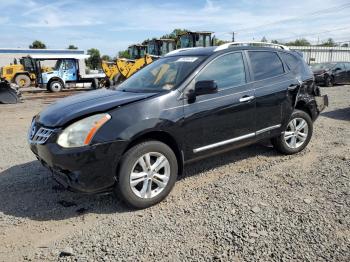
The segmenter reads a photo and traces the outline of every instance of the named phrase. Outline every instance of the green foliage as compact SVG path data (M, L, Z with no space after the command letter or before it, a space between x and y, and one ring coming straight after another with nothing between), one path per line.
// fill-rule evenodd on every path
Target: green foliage
M333 47L337 46L337 45L333 39L332 38L328 38L327 41L326 41L319 45L320 46L329 47Z
M31 49L46 49L46 45L42 42L38 40L36 40L28 47Z
M288 46L309 46L311 45L309 41L304 38L300 38L302 39L297 39L294 41L292 41L285 44Z
M95 48L90 48L92 49L87 50L87 54L91 56L86 60L86 65L91 69L99 69L101 66L101 59L100 52L99 50Z
M76 50L79 48L73 45L69 45L67 48L67 49Z
M216 38L214 38L214 43L213 44L214 46L218 46L226 43L230 41L226 41Z
M125 58L130 59L130 55L128 50L125 50L118 52L118 57L121 58Z
M347 43L345 43L340 46L342 47L349 47L349 44Z
M103 55L101 58L101 60L106 61L111 61L111 57L108 55Z
M261 40L261 42L268 42L267 38L264 36L263 37Z
M278 40L271 40L271 43L276 44L280 44Z
M191 30L183 29L174 29L170 34L166 34L161 37L163 39L174 39L176 40L178 36L182 34L190 31Z

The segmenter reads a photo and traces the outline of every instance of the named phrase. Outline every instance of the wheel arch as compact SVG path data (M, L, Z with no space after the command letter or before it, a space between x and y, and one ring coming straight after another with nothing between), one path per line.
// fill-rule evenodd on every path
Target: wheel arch
M162 142L171 148L175 154L178 162L178 174L181 175L183 171L184 165L183 153L182 152L176 140L172 135L165 131L154 131L154 130L136 136L131 140L124 150L122 154L123 155L128 150L135 145L148 140L154 140ZM119 166L118 164L118 168L119 170Z
M296 109L306 112L311 118L313 120L315 120L317 117L316 106L315 101L310 100L312 101L298 100L300 101L297 101L295 108Z
M54 77L50 78L47 84L49 87L50 85L53 81L60 81L62 84L64 88L64 86L65 84L63 80L59 77Z

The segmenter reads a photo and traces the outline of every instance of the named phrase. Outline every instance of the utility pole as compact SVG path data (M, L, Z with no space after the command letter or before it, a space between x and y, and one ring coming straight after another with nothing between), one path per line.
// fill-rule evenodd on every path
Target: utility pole
M235 42L235 32L232 32L232 42Z

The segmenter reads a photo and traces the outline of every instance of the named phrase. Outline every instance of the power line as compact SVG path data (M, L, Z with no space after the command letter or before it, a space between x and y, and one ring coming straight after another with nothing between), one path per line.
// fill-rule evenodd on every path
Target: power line
M349 29L349 27L344 27L340 28L334 29L318 32L317 33L305 34L296 36L280 38L277 40L283 40L295 38L298 38L310 36L318 35L326 33L334 32L335 31L339 31L347 29Z
M304 14L300 16L298 16L291 18L279 20L264 24L258 25L258 26L243 28L235 30L235 32L244 31L272 25L277 24L284 22L288 22L292 21L297 20L304 17L308 18L312 16L323 14L323 16L325 12L330 13L342 11L346 8L348 8L350 7L350 3L346 3L348 4L344 4L336 6L335 6L328 8L319 10L309 13Z

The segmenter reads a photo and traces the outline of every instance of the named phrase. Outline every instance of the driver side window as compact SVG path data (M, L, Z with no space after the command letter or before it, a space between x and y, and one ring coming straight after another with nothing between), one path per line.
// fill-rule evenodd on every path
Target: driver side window
M242 54L240 52L227 54L217 58L207 65L199 74L194 81L214 80L218 86L218 89L223 89L235 86L238 86L246 83L245 69Z

